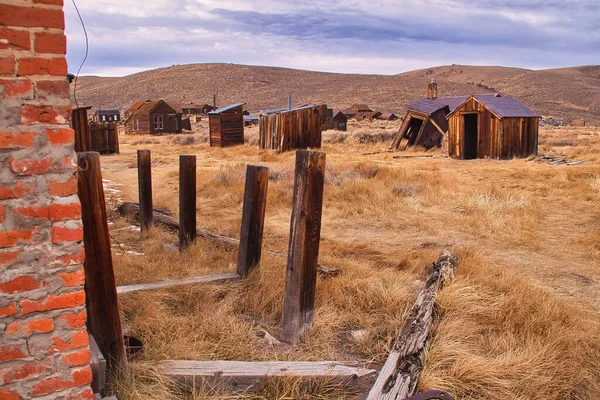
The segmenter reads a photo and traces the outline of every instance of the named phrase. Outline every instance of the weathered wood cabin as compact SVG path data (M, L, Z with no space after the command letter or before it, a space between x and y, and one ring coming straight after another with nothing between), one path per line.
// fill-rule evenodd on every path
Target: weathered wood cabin
M347 123L348 119L345 114L340 111L337 111L332 118L333 122L333 129L336 130L343 131L347 131Z
M504 97L473 95L458 106L447 116L448 126L448 152L451 157L463 159L470 159L487 157L498 159L509 159L515 157L525 157L537 153L538 141L538 129L540 116L514 98Z
M539 116L517 100L509 97L501 97L497 94L484 94L470 96L430 99L421 99L409 104L405 118L391 147L393 149L401 148L404 141L403 149L412 146L422 146L428 149L440 145L444 136L447 141L448 153L451 157L463 159L484 158L508 159L514 157L524 157L537 152L537 143Z
M94 113L93 120L95 122L116 122L120 121L120 112L117 108L113 110L98 110Z
M124 123L125 134L157 134L178 133L182 133L182 110L170 105L162 99L155 101L148 101L144 102L136 108L130 107L130 113Z
M368 105L364 104L355 104L350 107L356 114L372 113L373 111Z
M188 115L197 115L201 113L200 107L199 106L194 104L195 103L183 103L179 105L179 107L182 111L183 114Z
M208 113L209 117L209 134L211 147L224 147L238 145L244 143L244 128L243 107L246 103L237 103L214 110Z
M397 117L394 113L382 113L378 118L378 119L385 120L394 121L398 119L398 115Z
M356 116L356 112L352 109L349 108L345 109L340 109L340 112L344 114L347 118L348 119L354 118Z
M323 128L323 116L326 112L327 108L323 103L319 105L306 105L290 109L266 110L261 111L260 120L260 130L259 145L261 149L276 149L279 153L296 149L315 148L320 148Z

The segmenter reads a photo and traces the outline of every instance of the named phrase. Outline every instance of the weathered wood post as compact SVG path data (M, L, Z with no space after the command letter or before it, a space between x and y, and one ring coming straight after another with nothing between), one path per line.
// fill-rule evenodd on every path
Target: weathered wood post
M86 303L88 318L88 327L95 339L100 349L106 358L110 369L115 372L127 373L127 362L118 305L107 219L104 193L103 189L99 153L95 152L83 152L78 154L78 166L79 170L78 185L78 194L81 202L85 253L84 269L85 276Z
M153 224L153 212L152 191L151 168L151 155L150 150L137 150L138 183L139 199L139 204L140 228L142 232L149 230Z
M196 239L196 156L192 155L180 155L179 197L179 245L181 251L186 248Z
M244 278L251 270L260 263L267 193L269 172L267 167L263 166L247 165L246 178L240 235L240 240L238 256L237 273Z
M296 165L293 201L288 252L287 271L282 320L282 340L292 343L297 343L306 329L310 328L313 316L320 234L326 154L322 152L301 150L296 152Z

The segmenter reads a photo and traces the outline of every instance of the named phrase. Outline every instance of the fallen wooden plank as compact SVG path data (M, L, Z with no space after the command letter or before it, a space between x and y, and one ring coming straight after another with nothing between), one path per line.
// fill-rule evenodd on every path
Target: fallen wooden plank
M200 276L155 282L120 286L117 287L117 294L123 294L141 291L153 290L162 288L199 283L221 283L223 282L240 280L241 278L237 273L223 273L221 274L206 275Z
M433 266L433 271L427 281L426 285L417 298L395 340L391 351L376 381L368 395L367 400L379 400L404 399L412 395L417 385L419 376L423 367L423 359L435 320L435 300L437 292L452 279L454 269L456 265L456 260L449 252L445 252Z
M261 380L287 377L311 380L323 380L333 384L345 384L352 385L361 384L377 371L354 366L344 365L338 362L332 361L265 361L261 362L247 361L203 361L169 360L159 364L162 374L191 386L200 387L204 384L214 386L224 384L236 390L251 391Z
M89 342L90 352L90 364L92 372L92 381L91 386L94 393L99 393L103 390L105 386L106 376L106 361L99 348L92 334L88 331Z
M178 232L179 228L179 223L177 219L171 216L172 214L169 210L153 208L153 223L156 225L161 225L171 232ZM221 243L231 248L239 248L239 240L225 235L226 234L213 232L200 227L197 227L197 234L198 236ZM139 204L134 202L124 202L116 208L121 215L128 215L139 225ZM340 270L339 268L318 264L317 269L324 277L329 277L337 275ZM283 252L271 250L265 250L269 254L278 257L287 257L287 252Z
M393 156L394 159L414 158L429 158L435 156L432 154L428 154L430 155L401 155Z

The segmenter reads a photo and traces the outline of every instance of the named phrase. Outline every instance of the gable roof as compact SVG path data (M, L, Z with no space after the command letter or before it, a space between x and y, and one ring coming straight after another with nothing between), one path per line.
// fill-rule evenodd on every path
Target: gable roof
M245 105L247 103L237 103L222 107L208 113L213 115L222 113L223 112Z
M136 109L131 110L131 111L125 122L126 123L134 116L142 114L147 114L151 113L154 109L156 107L161 103L163 103L173 110L177 114L183 114L182 110L177 106L175 107L165 101L161 99L154 101L148 101L142 102L142 104Z
M384 119L387 118L389 118L393 116L396 117L396 115L395 114L390 112L385 112L387 113L382 113L380 117Z
M109 115L120 114L120 111L116 109L112 109L114 110L97 110L96 113L98 115Z
M129 110L127 111L132 111L137 109L143 105L144 104L148 102L150 102L150 100L145 100L143 101L139 101L135 103L127 109Z
M448 97L438 98L434 100L426 98L423 98L409 104L407 107L410 110L431 114L447 106L449 110L447 113L452 113L472 96L456 96L454 97ZM500 98L500 94L496 93L487 93L483 94L473 95L478 98Z
M334 119L338 119L342 117L347 120L348 118L346 114L345 114L340 110L336 111L335 111L332 118Z
M348 109L344 109L338 110L347 116L350 115L354 116L356 114L355 111L349 108Z
M371 108L368 105L364 104L355 104L350 108L355 108L360 112L372 112Z
M470 96L447 115L447 117L455 112L455 111L472 98L473 98L482 105L499 118L510 117L541 117L515 98L509 97L502 97L496 94L497 95L474 95Z

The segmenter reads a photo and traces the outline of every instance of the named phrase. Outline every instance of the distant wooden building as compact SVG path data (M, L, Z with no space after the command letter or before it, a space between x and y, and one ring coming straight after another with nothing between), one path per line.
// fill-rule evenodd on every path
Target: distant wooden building
M194 104L195 103L181 103L183 104L179 104L179 108L181 109L183 114L188 115L197 115L201 113L199 106Z
M451 157L463 159L482 158L486 157L500 159L506 159L514 157L524 157L537 152L537 145L539 116L517 100L509 97L501 97L497 94L478 95L432 99L421 99L410 104L403 122L391 147L397 150L405 140L404 149L410 146L421 146L429 148L440 145L444 136L447 141L448 153Z
M394 113L382 113L378 118L378 119L385 120L394 121L398 119L398 115L397 117Z
M129 108L129 115L124 123L125 134L157 134L178 133L182 133L182 111L177 107L172 106L163 100L149 101L141 102L140 106L135 105Z
M237 103L217 109L208 113L209 117L209 134L211 147L224 147L242 144L244 143L244 128L243 107L246 103Z
M120 121L120 112L117 108L113 110L98 110L94 113L93 120L95 122L116 122Z
M572 124L575 127L585 127L586 125L585 120L583 119L577 119L579 120L574 120Z
M368 105L364 104L355 104L350 107L350 109L351 109L356 113L354 114L359 114L372 113L373 111Z
M210 112L216 110L216 107L213 106L208 104L205 104L197 107L199 107L200 114L205 115L206 115Z
M296 149L315 148L320 148L323 128L323 115L326 111L326 105L305 105L300 107L289 109L267 110L261 111L260 120L260 128L259 147L262 149L276 149L279 153Z
M131 113L141 107L143 104L151 102L151 100L146 100L142 101L139 101L135 103L126 110L124 114L124 117L127 119Z
M340 111L338 111L333 115L332 119L333 123L333 129L336 130L343 131L347 131L347 123L348 119L345 114Z
M356 116L356 112L352 109L350 108L346 108L348 109L340 109L339 111L344 114L347 118L348 119L354 118Z
M333 120L334 110L330 108L326 108L323 116L323 120L322 122L323 126L323 130L334 129L334 124Z
M259 123L259 117L258 117L254 115L245 115L243 116L244 120L244 126L249 126L258 125Z

